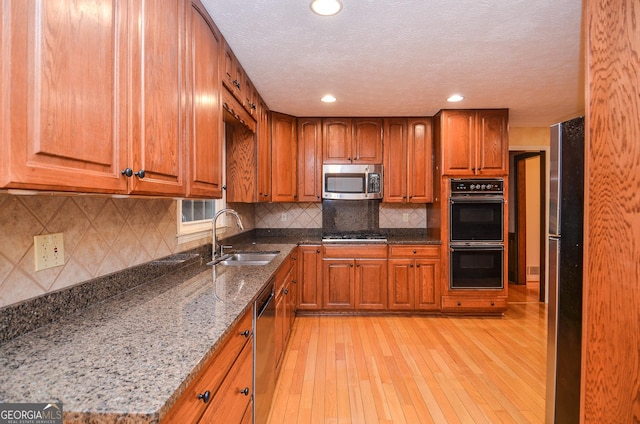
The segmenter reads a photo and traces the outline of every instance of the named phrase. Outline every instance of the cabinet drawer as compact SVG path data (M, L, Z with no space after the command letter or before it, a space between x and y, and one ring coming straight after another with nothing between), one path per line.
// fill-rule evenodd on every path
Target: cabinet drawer
M453 297L443 296L442 301L443 311L448 312L456 311L483 312L501 312L507 310L507 302L506 298L484 298L462 297Z
M323 258L387 258L387 244L366 244L332 245L325 244L323 247L324 253Z
M252 347L252 343L246 343L252 337L252 312L250 308L236 325L210 359L206 363L198 375L176 402L167 415L163 418L162 423L171 423L175 422L186 423L196 422L211 402L206 403L202 400L208 391L209 399L213 397L245 345Z
M206 410L200 422L205 423L241 423L246 410L253 396L253 383L252 385L253 371L252 362L253 346L252 341L247 343L217 392L212 400L210 405Z
M440 258L440 251L441 247L438 245L389 245L389 258L410 258L414 257L419 258Z

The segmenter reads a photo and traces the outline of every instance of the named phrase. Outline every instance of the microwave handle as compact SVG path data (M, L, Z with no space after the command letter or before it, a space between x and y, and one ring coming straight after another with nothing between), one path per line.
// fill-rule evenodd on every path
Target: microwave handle
M369 175L368 166L364 173L365 179L365 197L368 197L369 191Z

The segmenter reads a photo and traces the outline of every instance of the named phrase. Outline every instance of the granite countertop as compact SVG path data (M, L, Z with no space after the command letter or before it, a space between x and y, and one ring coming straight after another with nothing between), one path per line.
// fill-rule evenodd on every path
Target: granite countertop
M252 305L253 300L294 247L296 243L247 243L236 247L246 250L266 251L279 250L280 254L270 264L263 266L206 266L203 261L141 285L131 290L0 345L0 402L62 402L66 421L97 422L156 422L167 412L234 324Z

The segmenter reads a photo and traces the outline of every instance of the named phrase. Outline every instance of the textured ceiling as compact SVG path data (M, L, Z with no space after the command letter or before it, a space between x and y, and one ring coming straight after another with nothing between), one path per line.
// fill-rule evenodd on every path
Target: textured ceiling
M510 108L510 126L546 126L581 113L584 109L584 84L581 39L581 1L571 0L342 0L344 6L341 13L332 17L320 17L310 11L308 0L202 0L207 9L270 109L297 116L430 116L444 108ZM465 98L461 103L447 103L445 99L453 93L461 93ZM339 99L333 104L320 103L320 98L329 92Z

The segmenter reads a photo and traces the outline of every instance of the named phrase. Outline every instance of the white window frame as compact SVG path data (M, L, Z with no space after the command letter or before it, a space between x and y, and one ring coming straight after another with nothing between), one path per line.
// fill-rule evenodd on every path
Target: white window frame
M176 211L177 229L177 234L178 244L182 244L206 238L212 238L213 224L211 219L205 219L196 221L182 222L182 204L183 200L192 200L190 199L177 199ZM224 208L224 199L203 199L206 200L214 200L214 208L213 213L223 208ZM219 228L217 233L221 234L224 232L224 228Z

